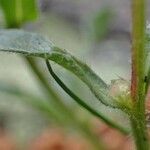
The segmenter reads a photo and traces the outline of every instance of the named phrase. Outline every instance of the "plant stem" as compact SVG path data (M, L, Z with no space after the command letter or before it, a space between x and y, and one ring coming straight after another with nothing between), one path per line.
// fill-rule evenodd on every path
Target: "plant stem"
M145 120L145 115L144 118L142 114L141 116L140 113L135 114L137 115L131 117L131 122L133 133L134 138L137 150L149 150L149 143L148 139L147 134L145 123L145 121L143 123L143 120Z
M145 26L146 22L145 17L145 10L146 0L132 0L132 75L131 94L134 105L133 110L133 114L130 118L132 126L133 134L134 137L137 150L148 150L149 148L148 134L147 133L145 117L145 85L144 81L145 75Z
M138 96L139 96L139 92L143 91L143 84L145 69L145 25L146 23L145 18L145 0L132 0L132 77L131 92L133 100L136 101Z

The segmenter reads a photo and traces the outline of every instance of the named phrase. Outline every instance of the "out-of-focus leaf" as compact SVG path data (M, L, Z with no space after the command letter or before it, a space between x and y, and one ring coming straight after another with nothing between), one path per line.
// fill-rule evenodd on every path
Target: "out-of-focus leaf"
M4 93L18 97L21 102L33 108L38 111L51 121L54 121L54 123L59 123L57 124L62 126L60 127L66 127L70 126L74 128L74 127L88 139L93 145L95 149L96 150L102 149L103 145L101 141L97 137L91 130L89 126L85 126L85 123L80 121L76 116L72 115L72 113L67 116L63 113L45 101L43 100L45 99L40 99L40 98L35 96L28 93L26 93L14 86L2 83L0 83L0 92Z
M97 13L93 22L93 28L92 26L93 30L93 33L96 40L99 40L103 37L108 33L111 20L112 20L113 14L111 10L107 8L106 8L102 10Z
M27 105L40 112L46 116L46 118L47 118L51 119L60 124L61 122L61 125L64 121L64 119L66 119L62 113L57 110L47 102L43 99L35 96L28 93L24 92L18 88L14 86L2 83L0 83L0 92L5 93L8 95L12 95L18 97L19 99L22 103Z
M36 5L37 1L35 0L0 0L0 5L4 13L6 21L8 27L12 28L14 27L18 27L22 25L24 23L28 21L33 20L37 17L37 3Z
M118 107L118 103L117 105L114 100L109 96L109 91L107 86L105 82L92 71L88 66L77 59L64 50L60 49L56 47L46 38L37 34L33 33L26 32L18 30L4 30L0 31L0 51L9 52L19 53L23 54L27 56L34 56L41 57L45 59L48 59L53 61L72 72L84 82L90 89L99 100L104 104L108 106L117 107Z

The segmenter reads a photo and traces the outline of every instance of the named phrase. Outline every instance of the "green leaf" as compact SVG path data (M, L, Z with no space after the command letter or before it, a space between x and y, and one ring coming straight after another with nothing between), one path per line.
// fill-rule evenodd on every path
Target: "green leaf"
M18 53L22 54L26 56L34 56L43 58L47 60L48 59L53 61L72 72L88 86L93 94L104 104L110 106L114 107L118 107L118 104L114 103L113 98L112 100L110 96L109 98L109 91L107 86L105 82L94 73L88 66L77 59L65 51L60 49L56 47L46 38L37 34L33 33L26 32L19 30L3 30L1 31L0 32L0 51L7 52ZM121 127L114 126L118 129Z
M48 59L53 61L72 72L86 84L90 89L93 94L104 104L108 106L114 107L118 107L118 104L109 95L109 90L105 82L92 71L87 65L83 63L67 52L56 47L46 38L40 35L33 33L26 32L18 30L4 30L0 31L0 51L9 52L19 53L23 54L27 56L34 56L41 57L45 59Z
M12 28L13 27L18 27L22 25L24 23L28 21L34 20L37 16L37 4L36 0L0 0L0 4L5 16L6 22L8 27Z

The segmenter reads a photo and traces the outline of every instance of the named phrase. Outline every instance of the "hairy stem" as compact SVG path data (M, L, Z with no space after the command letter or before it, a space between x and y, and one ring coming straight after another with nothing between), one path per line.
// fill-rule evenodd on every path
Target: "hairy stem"
M145 125L145 120L144 122L142 121L146 118L142 116L144 115L140 115L140 113L137 113L136 116L132 116L131 119L131 123L133 131L133 134L137 150L149 150L149 142L147 137L147 133Z
M143 88L143 84L145 69L145 21L145 0L132 0L132 80L131 89L133 100L136 101L139 95L138 93L144 90Z
M131 120L132 127L135 140L136 146L138 150L148 150L149 148L149 144L146 126L145 115L145 85L144 81L145 75L145 21L145 10L146 0L132 0L132 75L131 94L134 105L133 112L134 112L132 117L130 118Z

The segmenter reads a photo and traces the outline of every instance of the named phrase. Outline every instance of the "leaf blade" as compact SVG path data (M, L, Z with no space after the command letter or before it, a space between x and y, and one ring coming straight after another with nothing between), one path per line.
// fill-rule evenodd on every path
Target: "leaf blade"
M0 51L8 52L19 53L29 56L33 56L42 57L42 58L51 60L65 68L73 73L89 87L91 91L95 96L98 99L104 104L107 106L115 107L119 107L117 103L109 96L109 90L106 83L97 75L96 75L92 69L91 69L85 64L64 50L60 49L56 47L46 38L35 33L31 33L23 31L17 30L2 30L4 31L0 31Z

